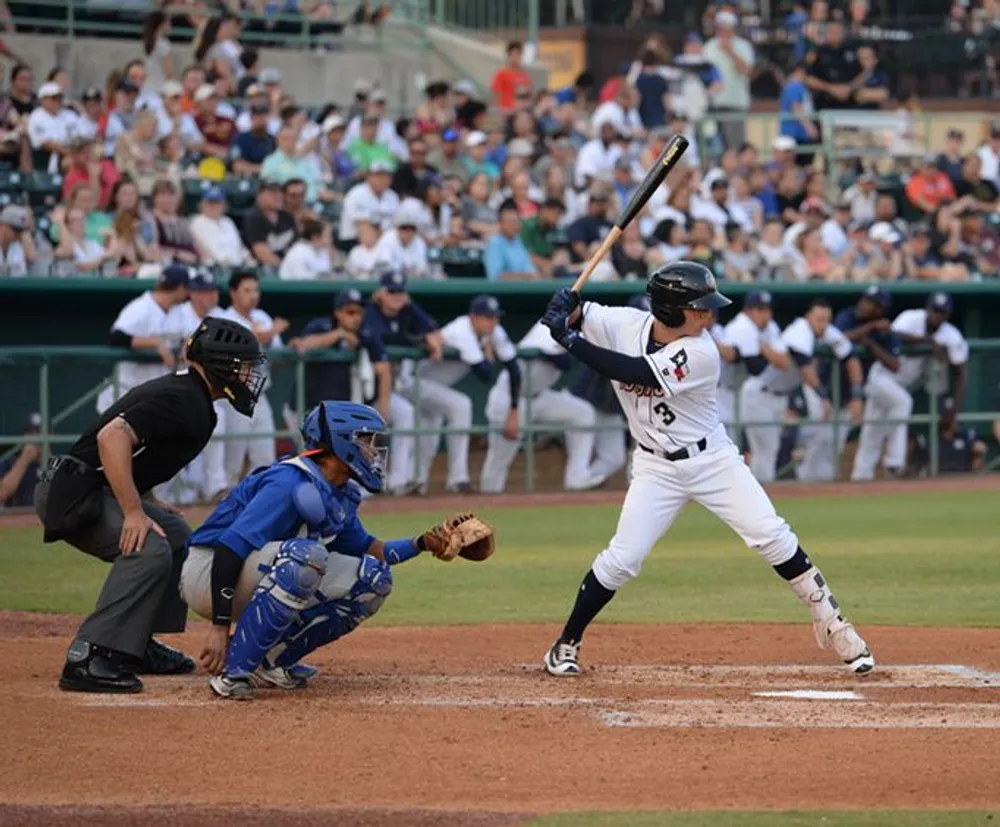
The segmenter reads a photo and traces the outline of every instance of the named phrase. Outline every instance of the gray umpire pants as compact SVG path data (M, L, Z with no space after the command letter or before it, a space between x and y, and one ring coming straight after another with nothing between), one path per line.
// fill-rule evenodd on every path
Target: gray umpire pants
M141 658L153 633L176 633L185 630L187 606L180 595L178 585L186 541L192 530L181 516L144 502L143 511L165 530L166 539L150 531L141 549L128 556L120 555L119 543L124 514L109 487L103 491L102 514L94 525L65 540L75 548L111 564L111 570L100 593L94 612L85 619L77 634L77 639ZM51 483L44 479L35 489L35 509L40 519L44 520Z

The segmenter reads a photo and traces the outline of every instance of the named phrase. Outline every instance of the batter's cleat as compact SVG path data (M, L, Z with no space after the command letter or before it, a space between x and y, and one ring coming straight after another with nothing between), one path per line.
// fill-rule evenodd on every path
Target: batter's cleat
M256 688L253 681L250 677L233 677L224 674L211 677L210 682L211 689L221 698L232 700L251 700L255 694Z
M143 689L142 681L133 673L124 668L101 650L84 641L76 640L67 651L67 659L58 684L59 688L64 691L125 694L140 693Z
M182 652L151 638L141 659L133 659L125 665L137 674L172 675L188 674L195 670L195 662Z
M292 690L305 688L308 682L306 678L299 677L290 669L278 666L269 666L265 664L260 665L254 674L254 679L259 686L265 684L286 690Z
M852 624L844 620L842 616L838 615L821 622L814 622L814 631L817 641L821 648L834 652L855 674L864 675L870 673L875 668L875 659L864 639L860 636Z
M551 675L559 677L576 676L582 672L578 660L581 643L575 643L561 640L557 640L548 651L545 657L544 664L546 671Z

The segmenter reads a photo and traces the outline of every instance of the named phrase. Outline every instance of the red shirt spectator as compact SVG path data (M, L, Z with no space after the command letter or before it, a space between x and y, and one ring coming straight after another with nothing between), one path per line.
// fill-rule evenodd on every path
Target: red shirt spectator
M95 158L94 151L95 147L93 139L78 138L71 144L70 165L64 176L62 192L62 202L68 203L72 192L81 184L92 185L99 194L98 207L103 210L107 207L112 189L120 176L112 161L105 158Z
M237 133L236 125L233 120L217 115L218 97L214 86L210 84L203 84L195 94L195 100L197 107L197 113L194 118L196 125L205 139L204 153L224 158L228 155L229 148Z
M533 84L530 76L523 68L521 64L523 48L519 42L511 42L507 48L507 64L494 74L491 86L497 104L503 111L511 111L515 106L516 98L518 90L525 89L532 90Z
M906 185L905 192L908 201L926 214L931 214L936 211L943 201L956 199L956 194L954 186L948 175L936 168L936 156L928 155L921 162L920 166Z

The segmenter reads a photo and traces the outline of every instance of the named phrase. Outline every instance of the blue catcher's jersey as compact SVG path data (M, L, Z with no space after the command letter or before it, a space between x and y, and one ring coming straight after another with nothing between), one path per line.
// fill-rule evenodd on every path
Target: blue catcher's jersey
M212 547L221 543L244 559L267 543L307 535L310 529L304 522L294 502L293 494L298 486L304 483L313 483L321 495L326 511L323 525L318 528L319 539L329 550L359 558L367 552L375 538L365 530L357 514L360 492L352 481L342 488L335 488L324 478L316 465L306 457L299 456L258 469L241 481L188 540L188 546Z

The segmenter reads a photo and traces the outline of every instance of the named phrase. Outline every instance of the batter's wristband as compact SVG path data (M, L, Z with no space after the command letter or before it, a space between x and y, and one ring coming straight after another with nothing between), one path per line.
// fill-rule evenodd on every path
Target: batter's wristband
M864 393L863 386L859 385L851 385L850 399L855 400L863 399Z

